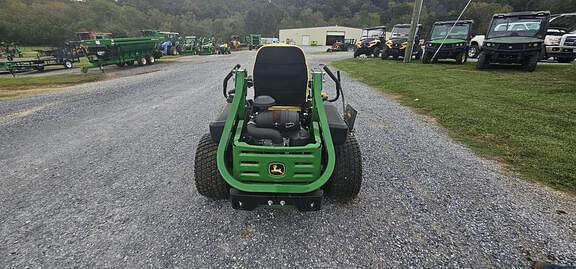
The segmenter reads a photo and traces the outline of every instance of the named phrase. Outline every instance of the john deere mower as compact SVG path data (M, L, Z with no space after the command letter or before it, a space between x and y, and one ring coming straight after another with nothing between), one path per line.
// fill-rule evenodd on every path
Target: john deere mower
M473 20L457 21L451 21L435 22L433 26L430 38L425 44L425 51L422 57L422 62L426 64L431 63L436 63L438 59L455 59L457 64L462 64L466 63L468 54L469 45L471 38L471 29L473 24Z
M391 35L391 38L386 41L381 56L382 59L387 59L391 57L396 60L405 55L405 51L408 46L408 37L411 25L409 24L396 24L393 28ZM422 50L419 45L420 35L421 30L422 32L422 25L419 23L414 40L415 43L413 47L413 51L412 55L418 60L422 57Z
M361 55L371 56L378 57L382 50L382 44L385 39L386 30L386 26L377 26L363 29L362 35L360 40L356 42L354 50L354 58L358 57Z
M353 130L356 112L350 105L344 106L344 98L339 75L334 75L328 67L310 72L303 52L299 47L291 45L265 45L258 51L252 77L239 65L235 66L223 81L223 94L227 102L219 116L209 126L210 132L200 139L195 158L195 185L201 195L215 199L229 199L233 208L241 210L253 210L259 207L286 208L295 208L301 211L320 210L324 194L336 201L347 202L355 198L360 190L362 179L361 153ZM331 100L323 90L323 80L325 73L335 82L337 91ZM340 116L334 102L341 98L345 117ZM247 90L253 86L254 98L249 99ZM234 88L228 90L228 81L234 77Z

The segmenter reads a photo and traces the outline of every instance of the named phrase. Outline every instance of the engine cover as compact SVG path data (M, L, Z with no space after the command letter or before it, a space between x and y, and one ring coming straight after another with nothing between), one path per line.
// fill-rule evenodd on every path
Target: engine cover
M294 111L286 111L266 111L258 113L254 118L254 121L257 127L262 128L276 128L280 130L292 130L300 128L300 116L298 112Z

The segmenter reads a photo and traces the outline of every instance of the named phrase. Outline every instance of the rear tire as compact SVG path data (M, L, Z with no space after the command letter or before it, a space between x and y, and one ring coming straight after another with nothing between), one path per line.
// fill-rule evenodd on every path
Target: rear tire
M381 54L381 59L384 60L388 59L389 55L389 53L387 49L383 49L383 50Z
M201 138L196 153L194 167L195 186L199 194L212 199L227 199L229 196L229 187L228 185L221 176L217 167L217 155L218 145L212 141L210 134L204 134Z
M487 55L483 52L481 52L478 57L477 66L476 64L477 69L482 70L487 69L487 68L489 64L489 60Z
M376 47L373 51L373 57L376 58L380 57L382 49L378 47Z
M65 69L69 69L73 68L73 64L70 60L66 60L63 65Z
M143 66L147 64L147 61L145 57L140 57L137 61L139 66Z
M468 52L468 57L471 58L477 58L479 56L480 50L479 46L476 44L472 44L469 49Z
M467 53L465 52L463 52L459 54L456 59L456 64L457 64L461 65L466 63L467 61Z
M527 61L522 65L522 70L526 72L532 72L536 70L539 55L534 55L525 60Z
M361 188L362 180L362 161L360 148L355 136L351 134L349 134L345 143L341 145L335 145L336 159L335 167L331 177L324 187L327 196L336 201L346 203L351 201L356 198Z
M155 62L155 58L154 56L151 56L147 57L147 64L149 65L153 65Z

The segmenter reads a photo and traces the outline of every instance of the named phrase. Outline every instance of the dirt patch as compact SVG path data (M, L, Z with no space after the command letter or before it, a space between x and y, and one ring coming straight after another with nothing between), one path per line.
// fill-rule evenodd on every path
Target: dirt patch
M48 103L41 106L37 106L35 107L29 108L12 113L2 117L0 117L0 124L3 124L12 121L12 120L25 117L37 112L47 107L55 105L59 103L60 102L51 102L53 103Z
M0 89L0 100L4 100L23 97L27 97L34 96L38 95L64 91L68 87L64 87L60 85L46 85L41 88L27 88L25 87L16 89L12 89L8 90Z
M385 95L396 101L399 101L402 97L402 95L398 93L385 93Z

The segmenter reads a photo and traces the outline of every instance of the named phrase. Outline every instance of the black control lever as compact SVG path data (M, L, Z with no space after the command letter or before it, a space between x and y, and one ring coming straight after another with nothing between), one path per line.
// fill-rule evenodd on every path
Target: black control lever
M325 65L323 68L324 71L328 74L335 83L336 85L336 97L327 101L332 102L334 102L339 99L340 95L340 94L342 91L341 82L340 84L340 79L336 77L328 67L328 66Z
M240 68L241 66L242 65L238 64L234 66L234 67L228 74L225 78L223 82L223 94L225 98L228 98L227 90L228 82L232 77L234 73L234 71Z

